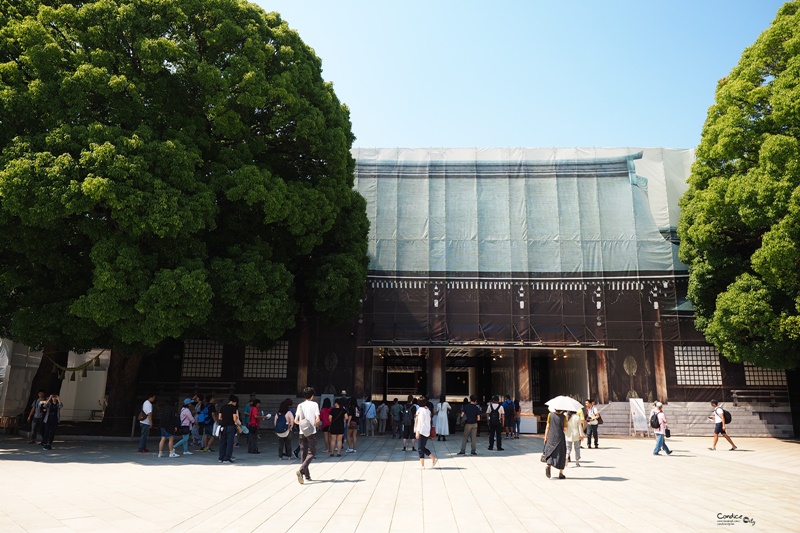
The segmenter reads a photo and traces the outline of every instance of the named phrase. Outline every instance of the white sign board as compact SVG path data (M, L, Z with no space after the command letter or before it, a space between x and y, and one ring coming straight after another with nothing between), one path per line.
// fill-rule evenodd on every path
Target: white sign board
M644 406L643 399L639 398L630 398L629 401L630 405L631 417L634 431L639 431L648 432L648 419L646 415Z

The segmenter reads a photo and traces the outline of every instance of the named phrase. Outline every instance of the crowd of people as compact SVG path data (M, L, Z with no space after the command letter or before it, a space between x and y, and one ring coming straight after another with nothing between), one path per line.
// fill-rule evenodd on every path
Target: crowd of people
M276 434L278 460L297 459L303 461L297 473L299 483L311 479L309 465L316 455L316 433L323 433L324 453L341 458L342 453L357 453L359 437L383 436L391 432L391 439L402 439L402 451L417 452L423 469L428 456L434 467L439 460L427 447L428 440L434 436L441 442L451 435L451 420L463 429L459 455L465 455L468 442L471 455L477 455L480 422L485 421L488 432L488 450L504 451L503 439L518 439L520 435L521 408L507 393L503 402L497 394L482 408L474 395L463 399L459 413L455 414L444 396L435 404L423 396L409 395L404 403L395 398L390 404L347 396L344 390L337 399L324 398L320 407L312 387L303 390L305 399L295 409L291 397L282 401L276 413L265 413L254 393L243 407L236 395L229 395L227 403L220 405L213 394L203 396L198 393L179 401L170 397L160 405L158 457L174 458L192 454L189 445L199 447L201 452L214 452L213 446L217 443L219 463L234 463L233 451L246 439L247 453L259 454L259 433L264 421L274 417L272 428ZM598 428L602 418L594 400L587 399L583 408L570 411L551 409L547 416L541 461L545 463L545 475L550 479L553 466L559 471L558 478L563 480L566 465L574 461L576 467L580 467L582 444L585 439L587 449L599 448ZM28 421L31 426L29 443L34 444L41 433L41 447L50 451L64 406L57 394L48 395L40 390L29 408ZM670 432L662 402L652 403L650 422L657 443L652 454L673 454L665 442ZM150 394L142 404L138 417L140 428L139 453L150 453L147 445L154 422L155 394ZM727 440L734 452L737 448L727 433L728 414L716 400L711 400L712 414L707 417L715 423L713 443L709 450L715 450L720 436ZM292 448L294 435L298 435L298 445Z

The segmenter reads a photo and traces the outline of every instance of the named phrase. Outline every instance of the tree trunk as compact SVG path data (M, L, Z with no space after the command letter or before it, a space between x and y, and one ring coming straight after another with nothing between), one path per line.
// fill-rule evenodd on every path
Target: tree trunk
M60 393L62 382L58 376L58 371L53 371L55 366L54 362L66 368L68 361L68 352L62 351L57 351L58 347L54 345L46 345L43 350L43 356L38 369L33 378L28 400L24 414L26 419L30 410L30 406L36 397L39 390L43 390L48 395L54 393Z
M130 428L132 417L138 413L139 407L135 405L136 385L140 368L145 355L141 353L131 353L123 354L112 352L109 368L106 388L109 392L109 398L103 422L104 426L115 432L126 430Z

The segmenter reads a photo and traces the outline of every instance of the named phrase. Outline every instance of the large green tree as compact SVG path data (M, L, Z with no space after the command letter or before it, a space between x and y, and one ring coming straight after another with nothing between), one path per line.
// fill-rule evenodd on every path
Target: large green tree
M0 335L38 347L48 342L67 350L106 346L135 360L169 339L204 337L243 344L268 345L293 326L300 310L337 322L358 313L367 270L366 241L368 229L364 199L353 189L352 131L348 111L321 76L321 60L279 16L242 0L102 0L81 2L0 0Z
M679 227L681 258L690 265L689 296L696 308L696 323L710 341L729 359L774 368L793 368L800 362L800 1L793 1L783 5L771 26L744 52L738 65L718 84L715 103L709 110L689 182L689 189L681 201L682 214Z

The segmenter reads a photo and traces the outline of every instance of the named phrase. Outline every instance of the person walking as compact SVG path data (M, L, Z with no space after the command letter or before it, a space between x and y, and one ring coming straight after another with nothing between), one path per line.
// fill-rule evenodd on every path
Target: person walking
M331 447L330 420L331 402L330 398L325 398L320 411L321 431L323 435L325 447L324 453L330 453L332 449Z
M713 409L713 413L707 417L713 420L715 424L713 443L709 450L716 451L716 447L720 434L728 441L731 446L730 451L735 451L737 448L730 437L727 434L727 423L724 416L724 411L716 400L712 399L710 402Z
M333 457L335 452L337 457L341 457L343 442L343 437L347 424L347 414L343 403L340 398L334 402L334 407L330 409L328 416L329 420L329 431L331 440L331 444L329 450L330 456Z
M418 406L415 417L414 429L421 466L424 469L426 455L432 457L432 467L436 466L438 460L435 456L426 446L430 434L431 426L431 417L430 404L425 397L419 399Z
M567 462L570 462L573 456L575 459L575 466L580 468L580 456L581 442L585 437L585 421L582 415L582 411L577 412L567 412L567 427L565 431L565 435L567 454Z
M446 400L445 395L441 395L439 403L436 407L436 418L435 429L437 437L437 441L446 441L446 436L450 435L449 428L449 424L448 415L451 409L450 405Z
M289 397L282 401L276 414L274 423L276 435L278 439L278 448L279 460L289 460L292 454L291 449L291 441L292 429L294 425L294 416L291 409L293 402Z
M180 422L179 433L181 437L179 441L175 443L174 448L178 448L183 445L183 455L193 455L189 450L189 440L191 436L191 429L195 423L195 419L191 411L192 399L190 398L185 398L180 413Z
M387 422L389 414L389 408L385 402L381 402L377 408L378 432L379 436L384 436L385 434Z
M153 422L153 401L155 403L156 395L151 393L143 403L141 408L141 412L145 416L139 420L140 424L140 438L138 452L141 453L149 453L149 449L147 449L147 442Z
M43 409L47 402L45 393L42 389L37 392L37 398L32 402L30 411L27 419L31 426L28 444L35 444L38 432L42 434L42 441L44 438L44 428L43 424L44 414L44 409Z
M548 414L545 432L544 448L543 453L545 457L547 466L545 472L546 477L551 478L551 467L556 467L559 471L558 479L565 479L566 477L563 473L566 463L566 445L564 428L566 419L563 411L557 410Z
M169 457L172 458L180 457L174 450L175 435L178 434L181 424L179 414L176 408L176 403L174 399L170 398L162 407L161 411L160 422L161 440L160 438L158 457L165 457L163 451L164 445L168 440Z
M372 402L370 398L366 398L362 405L362 411L366 419L366 436L375 436L375 429L377 425L377 410L376 405Z
M515 416L514 423L515 432L513 439L520 439L521 415L521 406L519 400L515 398L514 405Z
M471 439L471 455L477 455L477 429L481 414L481 408L477 404L477 398L474 394L469 397L469 403L462 405L463 433L461 448L457 455L465 455L467 439Z
M306 387L303 392L306 401L299 404L297 408L296 420L300 427L300 442L302 450L302 463L296 473L299 484L303 484L304 480L311 481L309 465L314 459L316 452L316 438L317 428L320 424L320 414L319 405L314 401L315 391L312 387Z
M266 417L260 413L260 401L258 398L254 398L249 402L250 407L246 421L246 425L248 429L247 442L248 440L248 453L253 454L259 454L260 452L258 448L258 433L261 422Z
M598 438L599 412L595 406L595 401L592 399L587 399L585 402L586 413L585 414L587 427L586 431L587 439L587 448L592 448L591 444L592 436L594 436L594 443L596 450L598 447Z
M402 419L403 405L399 403L398 398L394 398L393 403L390 409L390 413L392 422L392 439L398 439L402 437Z
M60 412L63 407L58 394L51 394L44 407L43 426L43 435L42 448L46 450L52 450L52 445L57 427L60 421Z
M489 450L494 450L495 439L497 442L497 451L503 451L502 444L502 432L504 425L504 408L499 404L499 395L494 395L486 410L489 428Z
M238 411L238 406L239 400L237 395L230 395L228 403L219 408L218 422L221 427L219 439L219 445L218 462L223 463L225 462L234 463L233 453L234 447L234 438L237 433L237 427L241 427Z
M660 402L656 402L655 407L657 410L657 417L659 424L659 428L654 428L654 432L656 441L656 445L653 454L656 455L660 455L661 448L665 451L667 455L671 455L672 451L670 451L665 441L666 431L668 427L666 417L663 411L663 404Z

